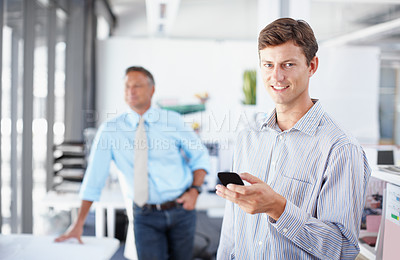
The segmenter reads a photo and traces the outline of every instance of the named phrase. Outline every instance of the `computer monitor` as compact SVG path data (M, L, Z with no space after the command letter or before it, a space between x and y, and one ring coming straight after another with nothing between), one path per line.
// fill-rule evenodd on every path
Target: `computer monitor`
M394 165L394 151L392 150L378 150L377 155L377 164L380 165Z

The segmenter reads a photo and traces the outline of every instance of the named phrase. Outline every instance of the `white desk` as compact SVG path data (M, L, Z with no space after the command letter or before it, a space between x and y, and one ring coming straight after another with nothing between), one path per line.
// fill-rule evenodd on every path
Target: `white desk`
M380 170L378 166L372 166L372 171L371 176L389 183L392 183L396 185L400 186L400 175L399 175L392 173L387 172Z
M36 236L29 234L21 234L1 235L0 233L0 259L5 260L55 260L68 260L75 259L73 260L99 259L103 260L110 259L115 253L119 247L119 240L112 238L98 238L86 236L82 237L84 244L79 244L76 240L72 240L60 243L56 243L53 236Z
M124 199L120 189L118 183L114 183L111 185L106 186L103 190L99 201L93 203L93 207L95 211L96 221L96 237L105 237L104 222L105 224L105 212L107 209L107 237L113 238L115 234L115 211L118 209L125 209ZM46 195L40 202L42 206L58 208L59 209L72 210L72 212L80 207L81 203L81 200L78 195L78 192L57 192L51 189ZM80 183L76 183L76 185L80 185ZM73 215L73 220L75 216Z
M95 230L96 232L96 237L104 237L105 235L104 225L105 221L105 211L107 211L107 237L114 237L115 233L115 220L116 210L121 209L126 209L126 205L120 187L118 183L115 183L110 186L103 189L101 196L99 201L94 203L96 220Z
M99 201L93 204L93 208L95 209L96 223L95 229L96 237L104 237L105 235L104 223L107 221L107 236L113 238L115 234L115 212L119 209L125 209L126 207L120 187L118 183L114 183L103 189L101 197ZM79 197L77 192L57 192L52 190L48 192L44 198L40 202L42 206L52 207L69 210L79 208L81 204L81 200ZM222 213L225 206L225 199L222 198L213 193L203 192L198 198L196 206L196 210L209 210L213 216L222 216ZM105 211L107 211L107 219L105 219Z

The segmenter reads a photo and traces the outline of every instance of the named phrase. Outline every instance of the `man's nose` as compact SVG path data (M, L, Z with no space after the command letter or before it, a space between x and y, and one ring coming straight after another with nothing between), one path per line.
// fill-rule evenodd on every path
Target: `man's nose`
M130 87L127 89L128 93L134 93L135 92L135 88L134 87Z
M280 82L284 79L284 73L283 69L278 66L275 66L272 72L272 77L275 81Z

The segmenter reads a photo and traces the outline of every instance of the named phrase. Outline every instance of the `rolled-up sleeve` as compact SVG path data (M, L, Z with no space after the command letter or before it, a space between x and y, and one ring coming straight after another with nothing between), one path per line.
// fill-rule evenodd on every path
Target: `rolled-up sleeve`
M113 142L109 137L107 131L106 132L104 123L99 129L93 142L89 158L89 162L84 177L81 187L79 195L81 199L91 201L97 201L100 199L101 191L104 186L106 181L109 174L109 170L112 157L112 146Z
M188 159L188 166L192 172L196 170L202 169L209 173L210 169L210 160L207 148L204 145L201 140L191 128L187 127L183 127L179 129L180 137L180 145ZM184 126L183 122L176 125Z

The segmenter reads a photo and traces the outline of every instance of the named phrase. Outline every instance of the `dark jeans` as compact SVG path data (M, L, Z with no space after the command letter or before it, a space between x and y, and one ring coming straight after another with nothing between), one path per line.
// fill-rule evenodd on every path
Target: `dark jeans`
M180 206L169 210L161 210L142 208L134 205L134 231L138 258L141 260L162 260L166 259L177 260L183 260L192 259L192 255L196 222L196 211L187 211Z

